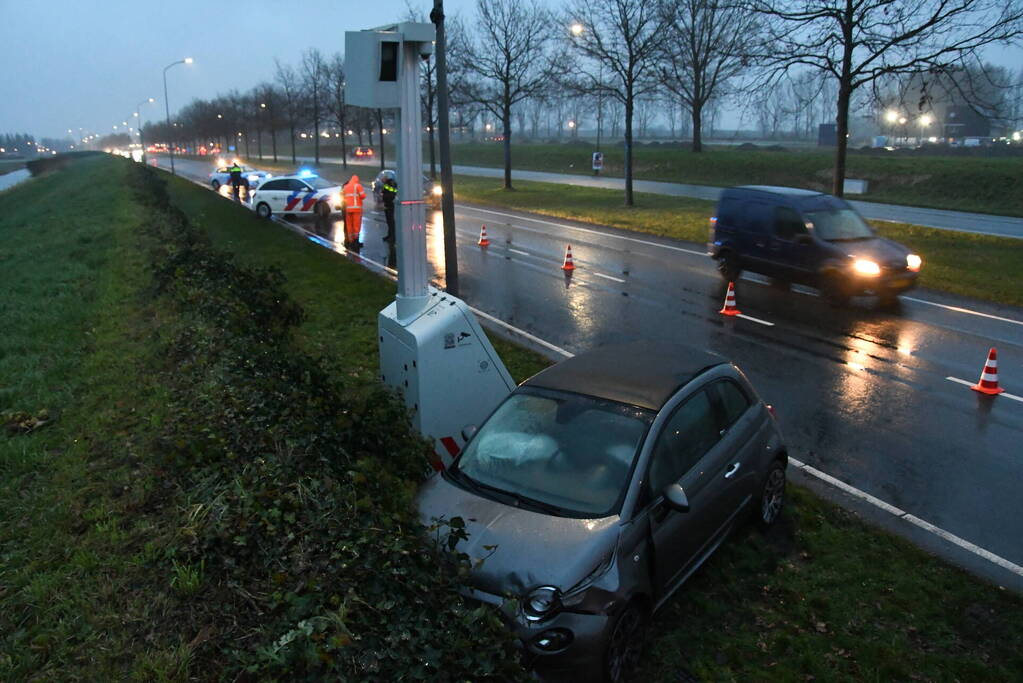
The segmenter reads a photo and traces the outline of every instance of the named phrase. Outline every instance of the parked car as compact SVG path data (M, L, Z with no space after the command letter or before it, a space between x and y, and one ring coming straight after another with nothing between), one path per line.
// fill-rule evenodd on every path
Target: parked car
M353 151L352 154L356 159L371 158L375 155L371 147L361 146L356 146Z
M643 633L652 614L714 551L750 512L765 526L776 521L784 503L787 454L774 416L737 366L712 353L667 343L635 343L595 349L550 367L520 385L476 431L450 467L429 479L417 497L423 524L460 517L469 536L456 549L468 554L473 567L468 597L502 609L529 662L541 676L579 681L624 681L641 656Z
M424 200L434 209L439 209L442 194L442 187L440 183L434 181L424 174L422 176L423 196ZM390 169L386 169L378 173L372 184L372 191L375 201L378 205L383 203L382 191L385 178L396 179L396 171Z
M833 303L841 305L854 295L866 293L877 294L885 304L893 302L898 294L915 287L923 259L901 244L879 237L855 210L842 199L815 191L774 186L744 186L724 190L718 202L715 216L711 218L710 255L717 260L718 270L726 280L734 281L744 269L766 275L783 284L800 283L818 288Z
M265 180L273 177L272 173L244 166L241 166L242 172L242 177L247 187L251 190L256 188ZM220 165L208 175L211 186L214 191L219 191L220 187L226 185L230 186L230 165Z
M282 176L266 181L254 191L250 204L259 216L267 218L274 214L302 214L328 217L331 213L343 211L344 206L343 201L342 187L309 172L301 172L294 175Z

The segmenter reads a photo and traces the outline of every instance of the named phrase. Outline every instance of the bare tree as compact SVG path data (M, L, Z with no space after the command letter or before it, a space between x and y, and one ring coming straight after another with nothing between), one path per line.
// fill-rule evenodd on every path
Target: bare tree
M327 81L326 76L326 64L321 52L315 48L311 48L303 54L300 67L302 89L309 122L313 124L314 150L315 163L318 165L320 161L320 124L324 119Z
M512 189L511 162L512 112L519 103L549 87L554 66L554 22L551 13L534 0L527 3L516 0L476 0L476 17L480 32L478 36L464 35L458 44L460 60L469 76L462 83L462 96L483 106L499 120L502 127L504 154L504 188Z
M660 68L664 85L678 96L691 113L692 127L692 152L702 152L702 132L703 108L711 99L723 95L729 81L748 65L749 46L758 28L757 15L749 12L731 0L660 0L660 8L667 32L660 44Z
M836 80L838 85L836 125L837 143L832 190L835 195L842 196L846 167L850 104L857 89L868 86L889 75L928 71L939 72L978 61L978 51L986 45L1017 41L1023 32L1023 0L921 0L914 2L891 0L750 0L752 9L767 20L770 28L757 55L769 69L768 83L790 69L803 66L823 72Z
M275 58L275 65L276 69L275 78L280 88L280 99L285 120L287 124L290 136L292 157L292 163L297 165L296 144L296 137L295 132L300 112L300 96L299 79L294 68L287 65L282 65L279 60Z
M585 60L578 70L574 82L577 88L590 93L600 93L621 103L624 109L625 160L625 205L634 206L633 179L633 121L636 99L656 88L656 54L663 37L664 22L654 4L644 0L573 0L564 16L565 27L571 26L571 45Z
M349 111L345 97L345 68L343 56L336 53L326 65L326 80L325 107L326 111L339 128L341 137L341 152L343 168L347 169L347 134L349 123Z

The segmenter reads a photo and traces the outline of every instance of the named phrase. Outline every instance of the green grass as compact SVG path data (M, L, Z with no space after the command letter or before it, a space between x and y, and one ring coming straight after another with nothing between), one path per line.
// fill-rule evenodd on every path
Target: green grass
M986 157L964 151L951 157L910 152L854 152L849 154L847 177L869 180L869 193L858 198L878 202L1016 216L1023 216L1023 155ZM634 174L637 179L724 186L747 184L766 184L802 187L830 192L834 153L828 150L776 151L713 147L700 155L679 147L657 146L635 147ZM513 146L512 164L514 169L589 174L593 144L585 142L568 144L525 144ZM454 164L490 167L503 167L501 144L454 144L452 154ZM622 147L608 145L605 149L605 175L623 176L624 157Z
M204 637L162 619L172 601L202 600L202 585L217 578L206 565L177 558L172 551L190 531L174 501L164 498L161 478L149 476L143 436L165 418L163 398L148 369L154 363L151 325L170 313L151 303L142 253L133 231L145 217L123 189L125 161L92 158L0 196L0 314L13 324L0 326L0 409L38 416L43 408L58 419L29 434L0 435L0 680L206 680L216 674L189 664ZM958 571L803 490L791 486L791 502L778 526L766 535L743 529L658 613L642 679L681 680L687 671L703 680L1013 680L1023 671L1023 600ZM217 244L250 265L280 267L287 277L287 290L309 314L298 332L300 343L361 383L376 381L376 313L393 295L395 285L184 180L171 181L172 200L194 216ZM545 366L546 360L502 343L500 351L518 380ZM154 623L163 637L152 639Z
M13 171L23 168L25 164L25 160L0 160L0 175L4 175Z

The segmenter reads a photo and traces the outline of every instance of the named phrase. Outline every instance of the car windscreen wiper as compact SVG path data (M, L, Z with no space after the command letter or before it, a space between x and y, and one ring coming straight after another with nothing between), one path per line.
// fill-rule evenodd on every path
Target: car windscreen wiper
M561 507L483 483L468 476L455 467L443 471L443 475L470 490L481 495L507 503L511 500L515 507L525 507L562 516L571 516L570 512Z

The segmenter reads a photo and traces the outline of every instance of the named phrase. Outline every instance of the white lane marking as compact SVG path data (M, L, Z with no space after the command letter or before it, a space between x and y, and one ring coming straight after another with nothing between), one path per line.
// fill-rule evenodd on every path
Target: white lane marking
M973 386L977 383L949 376L944 379L969 387ZM1011 399L1016 401L1023 402L1023 398L1010 393L1004 392L996 395L1002 397Z
M624 283L627 282L623 279L597 272L594 271L592 274L596 276L600 277L620 283Z
M1023 567L929 523L890 504L794 458L789 457L789 462L806 473L834 486L847 493L947 541L1014 574L1023 577ZM475 314L567 358L572 358L574 354L501 320L474 307L468 306ZM972 383L952 377L946 377L951 381L971 386ZM1023 402L1023 398L1006 393L1001 395ZM393 269L384 266L385 271L394 273ZM369 259L362 259L378 265ZM928 301L918 300L924 303L933 303Z
M507 323L474 307L470 306L468 307L477 315L497 325L505 328L527 339L559 354L567 358L572 358L574 354L566 350Z
M467 209L507 217L573 230L584 233L615 238L637 243L665 248L671 250L702 256L708 256L706 251L698 251L622 235L583 228L566 224L557 223L540 219L530 218L481 208L473 206L469 207L465 206L463 210Z
M745 314L740 313L735 316L737 317L756 322L763 325L770 326L774 326L774 323L753 317Z
M987 318L1009 323L1023 326L1023 321L1016 320L999 316L979 312L955 306L951 306L913 297L903 296L903 299L933 306L956 312Z
M530 256L532 255L528 252L520 250L514 248L508 247L508 251L524 256Z
M817 469L790 457L789 463L800 470L829 484L894 516L918 527L977 556L1001 567L1023 578L1023 566L1018 565L987 550L915 516Z

